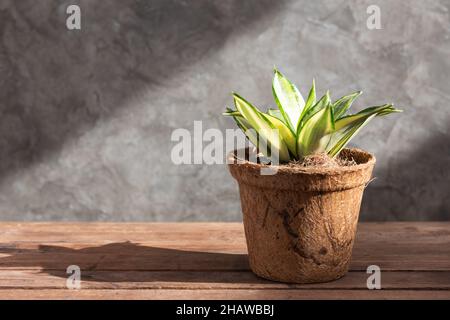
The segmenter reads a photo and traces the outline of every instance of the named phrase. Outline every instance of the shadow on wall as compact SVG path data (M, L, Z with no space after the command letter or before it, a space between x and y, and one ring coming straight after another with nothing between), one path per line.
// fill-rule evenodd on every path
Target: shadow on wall
M450 220L450 213L446 208L450 208L450 197L443 197L443 190L449 190L450 174L450 137L446 134L442 133L433 136L425 143L417 145L416 151L406 156L392 158L381 171L374 174L376 178L365 190L361 213L362 220L378 221L383 220Z
M267 21L281 6L280 1L262 0L240 0L218 1L201 0L190 2L179 0L63 1L41 0L4 1L0 6L0 91L0 174L3 178L34 163L43 162L65 143L84 134L86 130L107 119L128 99L144 89L161 88L170 77L176 77L177 73L217 51L231 34L250 27L256 21ZM66 29L66 7L71 4L80 4L82 16L82 30L70 31Z
M251 272L241 273L238 278L232 271L249 271L247 254L239 254L192 251L144 246L129 242L123 242L79 249L75 249L59 246L41 245L36 249L20 249L0 248L0 254L9 256L0 258L0 268L39 268L43 273L67 279L66 268L71 265L77 265L81 271L81 279L85 281L106 282L155 282L159 281L170 282L200 282L204 283L211 282L234 283L238 282L249 283L260 283L266 281L256 277Z

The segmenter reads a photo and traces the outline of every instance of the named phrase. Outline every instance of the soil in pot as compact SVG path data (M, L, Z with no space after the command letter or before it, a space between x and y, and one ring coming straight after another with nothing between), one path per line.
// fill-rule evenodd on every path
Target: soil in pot
M350 157L348 158L344 156L340 156L333 158L328 155L324 153L320 153L304 157L301 161L292 161L284 165L292 168L299 167L328 167L351 166L357 164L355 160Z

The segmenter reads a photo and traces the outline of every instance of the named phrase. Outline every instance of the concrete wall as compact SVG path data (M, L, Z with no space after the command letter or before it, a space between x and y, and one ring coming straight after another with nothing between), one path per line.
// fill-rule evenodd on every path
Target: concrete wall
M255 103L264 106L273 105L270 87L271 69L275 64L305 92L314 76L320 92L330 88L334 98L360 88L366 91L355 108L392 101L405 110L404 114L374 120L353 142L377 155L376 179L367 187L362 210L362 220L417 220L450 219L449 181L450 163L450 1L342 1L198 0L192 1L170 0L96 0L64 1L0 0L0 220L150 220L154 221L239 220L241 215L237 187L224 166L189 165L177 166L171 162L171 133L177 128L193 129L194 120L203 120L203 128L233 128L234 124L220 115L226 105L231 105L230 91L237 91ZM69 4L79 4L82 11L82 30L70 31L66 28L66 9ZM366 8L373 3L381 8L382 30L368 30Z

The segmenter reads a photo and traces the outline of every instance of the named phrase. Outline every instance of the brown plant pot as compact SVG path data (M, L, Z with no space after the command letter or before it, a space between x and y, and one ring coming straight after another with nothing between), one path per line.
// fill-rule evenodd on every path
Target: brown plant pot
M330 168L279 166L276 175L261 175L260 171L265 165L247 161L236 163L235 151L228 156L229 169L233 177L238 181L248 250L250 267L255 274L267 279L285 282L301 283L325 282L340 278L347 272L351 257L363 192L370 179L375 162L374 156L362 150L356 149L344 149L341 153L341 157L353 158L357 164L353 166L335 167Z

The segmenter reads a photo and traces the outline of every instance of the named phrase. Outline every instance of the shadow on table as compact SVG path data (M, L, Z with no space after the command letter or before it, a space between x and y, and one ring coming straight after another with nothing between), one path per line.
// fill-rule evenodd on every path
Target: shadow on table
M192 251L145 246L129 242L114 243L93 247L75 249L62 246L46 245L40 245L35 249L23 249L12 246L0 246L0 262L0 268L41 268L43 273L63 278L68 278L66 271L68 266L75 265L80 267L82 281L107 282L173 282L257 283L261 283L262 280L253 275L249 270L247 254L207 252Z

